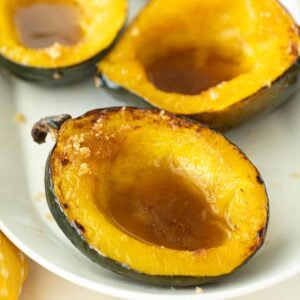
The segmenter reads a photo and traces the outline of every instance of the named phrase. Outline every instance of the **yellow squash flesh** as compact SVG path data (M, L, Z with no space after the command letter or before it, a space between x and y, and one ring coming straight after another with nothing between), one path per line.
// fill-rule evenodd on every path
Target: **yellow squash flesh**
M25 256L5 237L0 230L0 299L7 300L18 300L21 292L22 285L27 277L28 269L27 262Z
M109 0L105 1L99 0L57 0L53 1L31 0L4 0L0 2L0 54L6 59L13 62L30 67L43 68L58 68L72 66L83 62L93 57L110 46L113 41L125 22L127 10L127 0ZM13 22L15 12L18 7L34 3L54 3L61 4L69 4L76 8L80 16L80 20L79 24L82 32L82 38L78 44L69 46L60 44L55 44L49 47L40 49L31 49L24 46L20 41Z

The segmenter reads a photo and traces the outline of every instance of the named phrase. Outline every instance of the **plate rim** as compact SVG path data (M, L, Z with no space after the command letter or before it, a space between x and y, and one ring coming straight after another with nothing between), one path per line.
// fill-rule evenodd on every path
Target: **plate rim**
M205 287L203 288L204 292L200 294L195 293L194 295L162 295L157 294L155 295L138 291L129 291L122 288L112 287L105 284L98 283L67 271L55 264L48 261L37 253L24 243L16 236L12 232L4 223L4 222L0 220L0 229L7 237L15 245L29 258L44 268L57 276L79 286L104 295L116 297L122 299L138 300L141 295L146 300L154 299L153 297L160 300L170 299L186 299L187 296L191 299L201 299L205 300L218 299L230 299L247 295L269 288L293 277L300 274L300 264L293 267L272 277L266 277L266 279L258 281L259 282L240 287L234 287L225 291L213 292L205 295Z

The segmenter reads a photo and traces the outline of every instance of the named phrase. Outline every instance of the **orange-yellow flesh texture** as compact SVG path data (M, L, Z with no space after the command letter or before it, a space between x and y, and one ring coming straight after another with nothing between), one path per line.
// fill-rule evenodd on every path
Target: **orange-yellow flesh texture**
M27 277L28 269L27 262L25 257L23 253L16 248L4 235L0 230L0 300L18 300L22 289L22 285Z
M179 0L151 0L127 30L117 45L98 66L98 70L108 79L140 96L156 107L175 113L191 115L221 111L247 97L254 94L263 87L269 87L273 81L282 75L297 59L299 54L298 45L298 29L293 19L281 5L275 0L233 0L229 1L219 0L204 1L200 0L191 1ZM147 78L146 66L157 60L161 66L161 58L172 56L178 59L177 65L196 66L203 68L201 76L206 73L229 79L199 93L192 95L181 93L168 92L158 88ZM194 64L188 62L194 56ZM182 84L185 77L177 84ZM188 74L188 70L183 71Z
M122 110L113 110L108 112L96 111L77 119L66 121L59 132L56 146L51 157L51 167L55 193L69 221L81 224L83 238L93 247L104 255L142 273L160 275L213 276L229 273L247 259L260 245L262 241L261 234L267 224L267 198L265 189L255 168L236 147L219 134L209 129L182 119L160 114L147 110L135 110L127 108ZM138 185L137 174L143 174L152 169L167 170L184 178L204 193L209 204L216 215L225 220L230 226L227 239L220 246L194 251L175 250L145 243L127 234L108 220L104 213L109 197L109 183L113 180L116 187Z
M113 41L125 22L127 13L127 0L109 0L105 1L99 0L56 0L52 1L46 0L4 0L0 2L0 54L7 59L25 66L44 68L52 68L65 67L77 64L89 59L108 47ZM77 11L79 16L78 20L82 35L80 41L74 45L65 45L57 43L52 46L40 49L32 49L28 48L22 44L18 36L14 20L14 16L18 8L24 6L32 4L33 3L43 3L68 4Z

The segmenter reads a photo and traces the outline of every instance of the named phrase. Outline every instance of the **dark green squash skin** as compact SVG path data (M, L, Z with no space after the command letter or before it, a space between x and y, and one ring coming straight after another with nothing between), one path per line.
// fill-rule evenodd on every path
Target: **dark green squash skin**
M251 253L249 257L232 271L228 274L224 274L219 276L202 277L186 276L174 276L150 275L138 272L129 268L129 267L109 258L104 256L94 249L90 247L88 241L86 241L82 232L81 224L76 224L75 220L70 222L64 212L64 209L54 191L54 186L52 177L51 164L52 153L55 151L55 145L48 157L46 164L44 181L46 197L48 205L53 216L62 231L75 247L94 262L103 267L127 278L147 284L164 287L188 287L197 286L213 282L222 278L227 277L242 266L247 263L252 256L261 248L265 240L266 233L269 219L269 201L267 204L267 220L264 228L261 228L257 234L259 241L255 247L249 250ZM264 183L257 169L257 179L260 184L264 185ZM102 110L118 110L122 108L105 108ZM238 150L241 156L248 160L246 156L242 151ZM58 127L62 125L62 122L56 121ZM89 115L93 113L92 110L84 115ZM156 109L146 109L144 110L157 111ZM197 122L191 120L188 122ZM137 109L135 108L126 108L129 109Z
M52 69L50 68L39 68L22 65L7 59L2 56L0 59L0 63L8 70L14 75L24 80L34 83L36 83L47 86L60 86L76 82L86 78L90 77L94 74L95 70L95 66L98 61L106 54L108 50L105 51L84 62L74 65L69 67Z
M300 58L297 58L293 65L288 69L279 77L268 86L262 88L254 94L233 104L221 111L190 115L186 116L203 122L214 128L224 131L250 120L257 116L263 116L272 111L283 104L293 96L300 88Z
M206 112L195 114L185 114L184 116L201 122L211 127L220 131L226 131L252 119L257 116L266 114L278 107L290 98L296 91L300 89L300 59L298 56L292 65L280 76L269 85L262 88L254 94L231 105L222 110L216 111ZM151 102L132 92L114 83L103 74L99 73L98 76L106 88L113 90L121 89L130 93L152 106ZM161 106L160 109L164 109Z

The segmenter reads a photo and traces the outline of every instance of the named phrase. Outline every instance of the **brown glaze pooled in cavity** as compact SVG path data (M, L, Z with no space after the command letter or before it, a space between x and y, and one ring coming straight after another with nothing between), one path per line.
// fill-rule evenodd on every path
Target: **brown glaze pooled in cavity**
M73 5L61 3L35 2L30 4L19 6L15 12L13 18L18 36L22 44L29 48L33 48L36 49L49 47L57 43L64 45L72 45L76 44L81 40L82 34L79 22L79 14L76 7Z
M155 169L145 171L144 174L140 175L135 184L123 184L114 180L110 181L110 196L105 209L107 217L122 230L140 240L154 245L167 247L172 249L193 251L203 249L220 246L228 237L229 226L223 218L214 213L203 192L191 182L184 178L168 170L163 170Z
M195 95L200 93L223 82L228 81L240 74L238 63L227 58L223 58L213 53L207 57L203 58L199 58L197 52L193 50L182 50L168 53L162 56L156 57L146 64L145 69L148 79L159 89L166 92L183 94L188 95Z

